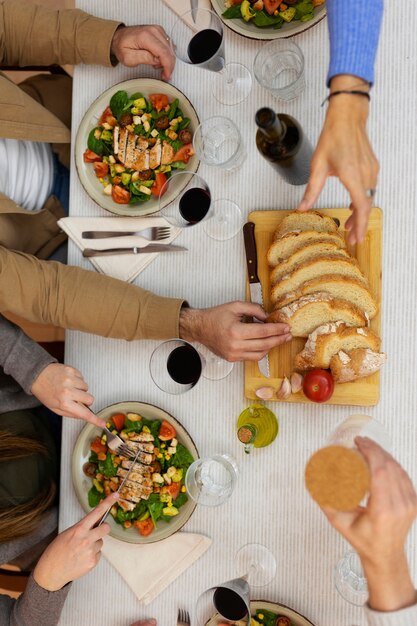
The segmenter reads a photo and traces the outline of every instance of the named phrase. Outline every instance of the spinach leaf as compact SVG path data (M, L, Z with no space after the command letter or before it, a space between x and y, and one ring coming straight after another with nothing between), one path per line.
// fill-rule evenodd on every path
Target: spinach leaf
M141 432L143 425L142 420L135 421L131 421L128 417L126 417L123 430L127 432ZM131 193L134 194L140 194L140 192L136 192L132 182L129 187Z
M273 26L278 24L282 24L283 20L281 16L277 15L277 16L267 14L264 10L260 10L262 11L258 11L253 19L253 23L257 26L263 28L261 27L266 27Z
M129 106L129 99L128 94L124 91L117 91L112 97L110 101L110 107L114 116L118 119L122 114L126 106Z
M88 501L90 508L94 508L98 505L101 500L105 498L105 494L98 491L95 486L92 486L88 492Z
M111 143L107 143L100 139L96 139L95 134L96 130L99 130L101 132L102 128L96 127L90 131L87 142L88 148L100 156L104 155L108 155L112 153L112 147Z
M194 459L188 449L180 443L178 443L176 453L172 456L170 461L171 465L177 468L182 468L185 470L193 463Z
M106 461L98 461L98 471L105 476L108 477L116 476L117 472L117 467L113 463L114 454L113 456L109 451L106 455Z
M222 15L225 19L230 19L237 18L241 17L241 8L239 3L238 5L234 5L230 7L223 12Z
M295 20L300 20L304 15L313 14L314 7L313 7L312 3L306 0L301 1L295 8L296 8Z
M174 500L174 504L176 508L179 508L185 504L188 500L188 496L184 493L180 492L180 493L176 499Z
M270 611L263 609L260 609L256 610L256 619L261 622L264 626L275 626L278 616L278 615ZM263 618L258 620L258 616L259 614L263 614Z
M179 100L177 99L176 99L171 103L170 108L168 113L168 117L170 121L174 118L179 104Z
M184 118L178 125L178 129L176 130L182 130L188 127L190 123L191 120L188 118Z
M170 162L171 169L176 169L185 170L186 168L186 164L182 161L175 161L171 163Z
M96 453L92 451L91 452L89 458L89 462L94 463L98 463L98 458Z
M158 502L154 502L148 503L148 507L147 507L152 519L154 526L156 526L156 522L162 517L162 511L165 505L165 504L159 501Z
M178 139L174 140L169 140L175 152L177 152L184 144Z

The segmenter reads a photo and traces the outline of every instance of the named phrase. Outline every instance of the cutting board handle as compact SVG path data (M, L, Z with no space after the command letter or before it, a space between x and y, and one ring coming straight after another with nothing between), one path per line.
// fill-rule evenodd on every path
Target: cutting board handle
M256 283L260 282L258 277L257 268L257 253L255 235L255 224L252 222L247 222L243 227L244 240L245 246L246 258L249 283Z

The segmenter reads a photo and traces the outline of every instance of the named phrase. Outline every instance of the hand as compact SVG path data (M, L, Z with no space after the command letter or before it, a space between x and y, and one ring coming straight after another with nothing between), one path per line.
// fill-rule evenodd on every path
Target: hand
M151 618L152 619L144 620L140 620L131 625L132 626L157 626L157 622L155 619Z
M366 128L369 105L368 100L361 96L340 94L330 100L323 128L312 160L310 178L303 198L298 208L301 211L306 211L312 207L320 195L328 176L337 176L350 194L352 214L346 222L346 229L350 231L348 238L350 244L360 243L364 239L372 206L372 199L367 196L367 189L376 189L379 166L368 139ZM352 76L337 76L332 80L331 91L356 88L368 92L368 84L358 85L358 79Z
M38 376L31 388L32 394L45 406L58 415L72 417L84 420L103 428L106 422L97 416L86 407L94 402L93 396L88 393L88 386L80 372L73 367L57 363L54 363L47 366Z
M134 67L140 64L145 64L150 65L156 68L162 68L162 79L166 80L170 80L175 64L175 56L171 48L170 41L164 29L157 25L145 25L141 26L121 27L117 29L113 37L111 48L111 52L117 59L127 67Z
M410 528L417 515L417 495L409 477L393 457L370 439L357 437L355 441L358 449L368 464L371 476L370 495L366 508L358 507L354 512L340 512L328 509L324 510L329 521L347 540L359 554L368 580L370 606L380 611L390 611L416 603L416 593L409 574L404 548L405 541Z
M102 538L110 532L110 526L105 523L94 529L94 524L99 521L109 506L115 503L120 496L116 491L99 503L95 509L79 522L61 533L45 550L34 569L33 576L38 585L49 591L57 591L68 583L85 575L96 566L100 558L103 542Z
M189 341L198 341L206 346L217 355L229 361L253 360L258 361L274 347L291 340L289 328L286 324L264 323L243 323L242 319L246 316L254 317L263 322L267 316L260 305L242 302L233 302L207 309L196 309L182 308L180 315L180 337Z

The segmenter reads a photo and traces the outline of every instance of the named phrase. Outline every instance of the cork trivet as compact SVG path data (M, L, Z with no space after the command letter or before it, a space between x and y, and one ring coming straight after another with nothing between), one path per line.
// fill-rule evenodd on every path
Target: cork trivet
M305 472L305 480L307 489L314 500L322 507L329 507L341 511L349 511L357 507L369 489L369 470L362 456L355 450L339 446L331 446L318 450L308 461Z

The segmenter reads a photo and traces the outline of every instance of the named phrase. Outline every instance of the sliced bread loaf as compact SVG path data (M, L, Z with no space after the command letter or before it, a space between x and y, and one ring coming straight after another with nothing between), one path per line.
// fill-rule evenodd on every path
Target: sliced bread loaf
M322 277L318 277L301 284L297 291L288 293L281 297L276 303L275 308L280 308L287 305L303 296L320 291L328 293L334 297L343 299L348 301L355 305L360 309L372 320L375 316L378 309L377 304L370 292L364 285L364 284L355 278L336 274L331 274Z
M368 348L357 348L349 351L341 350L330 359L330 367L335 383L343 383L353 381L359 378L367 377L379 370L386 361L386 357L385 353L375 352Z
M380 352L380 338L368 328L363 327L355 328L348 328L342 321L330 324L325 324L315 329L309 336L303 350L297 354L294 361L296 369L304 370L312 368L329 368L331 359L335 355L340 351L348 352L357 348L367 348L375 352Z
M339 232L319 232L311 230L296 233L290 232L272 243L268 250L267 255L268 262L270 266L274 267L283 260L287 259L295 252L303 247L312 243L329 242L333 242L341 248L346 248L346 243L344 238Z
M271 285L275 284L283 278L283 276L292 272L302 263L319 256L324 256L328 255L335 256L340 256L346 258L350 258L350 256L346 249L342 248L333 242L314 242L296 251L287 259L279 264L271 271L270 278Z
M365 315L359 308L344 300L334 298L329 294L319 292L304 296L285 307L273 311L268 318L268 322L285 323L289 325L292 335L296 337L306 337L315 329L321 325L333 322L342 321L349 327L357 327L364 326L367 321Z
M304 263L300 264L298 268L290 274L283 277L281 281L277 283L272 287L271 294L271 301L274 304L283 296L300 288L301 284L309 280L331 274L339 274L354 277L367 287L367 282L360 269L356 260L352 258L344 258L329 256L318 257Z
M274 238L277 239L282 237L288 233L293 232L309 231L313 230L317 232L334 232L338 230L338 225L334 219L317 211L312 210L305 213L294 211L282 220L275 232Z

